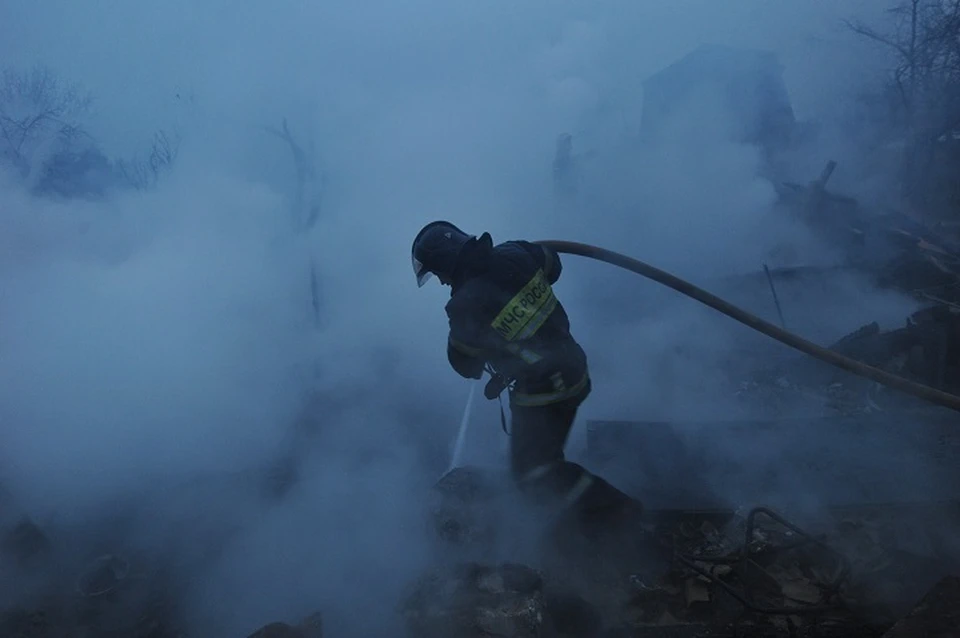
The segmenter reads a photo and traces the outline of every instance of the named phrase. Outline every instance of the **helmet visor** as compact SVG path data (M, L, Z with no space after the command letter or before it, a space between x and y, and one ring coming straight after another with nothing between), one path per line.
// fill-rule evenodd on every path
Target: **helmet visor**
M422 263L414 257L412 257L412 264L418 287L422 287L433 275L430 271L425 269Z

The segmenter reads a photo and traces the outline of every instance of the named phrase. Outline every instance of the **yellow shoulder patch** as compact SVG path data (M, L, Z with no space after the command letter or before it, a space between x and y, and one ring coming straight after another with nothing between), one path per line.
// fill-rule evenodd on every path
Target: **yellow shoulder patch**
M556 298L542 270L538 270L528 283L507 303L490 325L505 339L511 341L526 339L536 333L553 311L557 304Z

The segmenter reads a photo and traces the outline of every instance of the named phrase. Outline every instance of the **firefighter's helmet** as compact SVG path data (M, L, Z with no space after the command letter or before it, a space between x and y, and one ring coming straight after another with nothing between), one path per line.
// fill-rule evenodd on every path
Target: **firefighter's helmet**
M454 271L459 256L464 246L475 237L464 232L451 223L444 221L434 221L423 227L413 241L412 250L412 263L418 286L421 287L430 279L431 275L436 275L443 281L449 281Z

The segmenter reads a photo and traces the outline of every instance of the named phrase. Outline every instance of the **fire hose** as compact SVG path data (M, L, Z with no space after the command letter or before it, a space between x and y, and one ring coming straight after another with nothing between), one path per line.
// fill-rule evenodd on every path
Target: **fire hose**
M543 240L535 243L551 248L559 253L571 254L598 260L627 270L657 282L720 312L737 321L786 345L828 364L931 403L960 412L960 397L899 376L860 362L818 345L762 319L682 279L648 264L613 251L582 243L558 240Z

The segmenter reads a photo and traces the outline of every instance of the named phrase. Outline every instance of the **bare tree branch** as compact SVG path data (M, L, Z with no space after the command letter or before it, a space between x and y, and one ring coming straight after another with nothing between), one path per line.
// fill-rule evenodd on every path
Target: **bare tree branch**
M37 66L28 71L5 69L0 74L0 133L2 137L2 155L25 176L30 170L32 152L44 142L58 138L64 141L69 141L84 133L77 119L86 113L93 100L77 86L60 81L47 67Z
M161 176L172 168L178 154L180 141L179 136L170 137L165 130L159 130L154 135L150 150L145 157L137 156L130 159L122 159L115 162L116 168L121 178L129 185L138 190L147 190L156 186Z
M846 20L842 20L846 27L854 33L876 42L892 49L904 58L909 58L909 51L890 37L881 34L871 28L864 25L858 22L853 22Z
M897 57L890 79L890 87L899 97L900 106L889 120L895 122L905 142L903 157L903 191L913 198L935 187L929 184L938 155L937 146L954 135L960 125L960 0L903 0L890 11L895 22L891 31L881 31L860 23L845 21L852 33L891 49Z
M290 130L287 118L283 117L281 130L268 126L258 127L284 141L290 150L294 164L296 181L292 214L295 227L300 232L311 229L319 218L323 188L323 174L318 175L312 152L308 154L296 140ZM308 201L307 190L310 185L315 186L317 191Z

